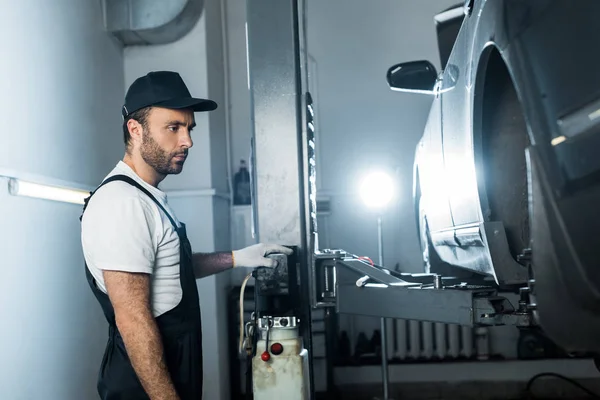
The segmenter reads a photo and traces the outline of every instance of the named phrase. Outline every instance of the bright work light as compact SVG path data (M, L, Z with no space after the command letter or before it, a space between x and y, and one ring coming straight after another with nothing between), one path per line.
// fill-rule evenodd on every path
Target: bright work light
M364 202L368 207L375 208L381 208L386 206L392 198L394 193L394 183L391 177L384 172L378 171L370 174L365 177L360 187L360 194Z

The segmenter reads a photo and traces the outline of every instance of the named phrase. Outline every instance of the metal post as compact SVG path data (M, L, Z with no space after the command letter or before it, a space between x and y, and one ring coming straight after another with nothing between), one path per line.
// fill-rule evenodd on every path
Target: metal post
M377 220L378 228L378 253L379 261L378 259L379 264L378 265L382 267L384 266L383 255L383 246L382 225L382 217L378 216Z
M316 202L309 203L308 146L306 111L308 107L306 94L307 80L304 32L304 0L246 0L247 20L247 44L248 74L250 92L253 146L252 163L254 196L253 201L255 228L258 234L257 241L270 242L297 247L297 267L299 272L300 304L298 308L302 340L308 359L307 398L314 399L313 358L311 316L311 293L313 286L311 276L314 235L308 223L312 204L316 208Z
M388 384L389 382L388 373L387 345L386 319L381 317L381 357L382 359L381 364L382 368L383 390L383 400L389 400ZM379 215L377 220L378 228L378 244L379 266L382 267L384 266L383 254L383 244L382 223L382 219Z

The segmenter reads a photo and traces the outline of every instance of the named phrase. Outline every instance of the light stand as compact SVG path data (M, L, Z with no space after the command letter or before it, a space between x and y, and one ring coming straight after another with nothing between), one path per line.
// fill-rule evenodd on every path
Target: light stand
M381 365L382 369L383 391L383 400L389 400L389 382L388 371L387 348L387 337L386 320L383 316L381 319L381 354L382 360ZM383 267L383 245L382 222L382 217L378 216L377 220L378 226L378 244L379 266Z
M378 252L379 260L378 265L384 268L383 251L382 214L385 207L392 198L394 183L390 176L381 172L370 174L363 182L361 189L361 194L365 203L368 207L378 208L379 213L377 219ZM386 319L381 317L381 359L383 390L383 400L389 400L389 382L387 352L387 340Z

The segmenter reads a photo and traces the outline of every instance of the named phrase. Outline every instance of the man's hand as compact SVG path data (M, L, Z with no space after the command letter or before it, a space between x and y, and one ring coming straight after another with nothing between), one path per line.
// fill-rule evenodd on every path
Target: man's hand
M127 353L131 361L133 368L150 399L171 400L180 400L171 380L164 358L162 340L157 326L150 309L150 275L141 273L133 273L117 271L104 271L103 274L108 294L114 309L117 327L123 339Z
M277 266L277 261L266 257L267 255L280 253L282 254L289 255L293 253L292 249L282 246L274 244L265 244L261 243L244 248L239 250L233 251L233 264L234 268L239 267L269 267L273 268Z
M278 253L288 255L292 254L293 250L283 246L272 244L258 244L234 251L211 253L197 253L193 255L193 261L195 276L198 279L208 276L236 267L249 267L253 268L262 266L272 268L277 266L277 261L266 257L268 255Z

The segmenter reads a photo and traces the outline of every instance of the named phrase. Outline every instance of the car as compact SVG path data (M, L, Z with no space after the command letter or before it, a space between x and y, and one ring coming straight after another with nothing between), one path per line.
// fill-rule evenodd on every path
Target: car
M535 320L547 336L568 352L600 353L600 216L597 210L600 203L600 54L596 49L600 33L600 0L565 1L561 0L467 0L435 16L441 65L440 73L429 60L404 62L388 68L387 80L391 89L415 95L431 95L432 103L423 134L416 147L414 166L414 206L425 271L445 275L477 277L490 281L501 290L516 291L523 288L530 293L530 304Z

